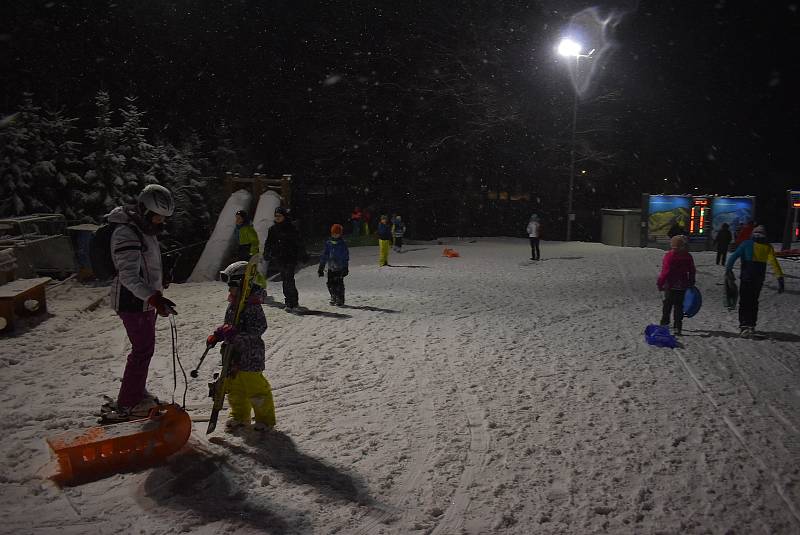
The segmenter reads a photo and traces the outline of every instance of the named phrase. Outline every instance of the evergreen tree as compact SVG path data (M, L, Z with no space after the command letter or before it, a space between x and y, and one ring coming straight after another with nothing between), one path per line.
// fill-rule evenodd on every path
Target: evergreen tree
M77 143L71 137L76 119L67 118L60 112L42 112L41 107L34 105L32 94L25 94L21 109L5 121L0 129L0 189L0 211L4 214L21 214L39 212L61 212L71 219L79 218L81 214L72 201L72 194L82 184L77 171Z
M96 217L114 208L120 201L129 203L134 201L132 197L124 195L124 184L123 175L126 157L118 151L121 133L120 128L112 125L112 111L108 92L100 90L95 97L97 109L97 125L86 133L92 150L84 159L87 169L84 175L84 179L90 191L83 199L84 204L88 213Z
M199 170L195 166L191 157L170 143L162 142L155 146L155 160L150 172L158 182L170 189L175 200L175 212L169 220L170 233L173 241L183 244L195 242L207 235L209 224L211 218L206 197L206 182L199 179Z
M81 219L84 215L82 196L85 184L80 174L81 164L79 150L80 143L73 139L77 118L66 118L62 111L46 112L42 127L44 145L43 151L33 169L34 176L37 180L37 197L53 211L64 214L67 219L74 220Z
M17 112L12 115L3 119L0 129L0 214L7 216L21 214L26 211L26 200L29 196L31 176L29 162L25 159L26 149L27 131L21 124L21 112Z
M126 105L119 110L123 121L119 131L119 153L125 157L125 162L123 175L124 181L124 192L127 198L136 198L144 186L157 180L150 171L157 157L155 147L147 142L146 135L148 129L143 123L145 113L139 109L136 103L137 98L129 95L125 99Z
M215 130L215 136L218 144L211 154L213 162L214 175L223 177L226 172L232 172L237 173L241 171L238 156L234 148L229 125L223 120L217 126Z

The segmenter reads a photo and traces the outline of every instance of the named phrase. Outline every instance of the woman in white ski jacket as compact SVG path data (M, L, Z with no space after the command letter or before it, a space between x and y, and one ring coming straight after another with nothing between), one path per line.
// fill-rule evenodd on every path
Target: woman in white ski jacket
M531 260L540 260L540 250L539 246L540 240L540 230L541 226L539 220L539 216L535 214L532 214L526 229L528 234L531 248Z
M107 215L108 222L116 225L111 236L110 244L113 263L117 273L111 284L111 305L122 320L132 346L127 362L117 400L117 411L122 417L131 414L136 406L144 400L149 366L155 347L155 327L156 313L164 317L175 313L173 302L163 297L163 278L160 247L157 237L166 219L174 210L174 203L170 191L159 185L147 185L141 193L136 206L119 206Z

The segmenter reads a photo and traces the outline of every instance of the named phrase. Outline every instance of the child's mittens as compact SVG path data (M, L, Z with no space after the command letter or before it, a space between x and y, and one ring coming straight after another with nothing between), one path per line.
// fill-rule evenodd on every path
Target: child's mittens
M238 333L238 331L235 326L229 324L225 324L216 328L212 336L218 341L230 342L235 338Z

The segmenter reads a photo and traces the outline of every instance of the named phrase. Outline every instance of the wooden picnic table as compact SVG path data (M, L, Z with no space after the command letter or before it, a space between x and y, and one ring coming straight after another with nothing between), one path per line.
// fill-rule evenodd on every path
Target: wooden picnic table
M5 321L0 321L0 333L5 333L13 331L15 322L17 318L46 313L47 309L45 285L52 279L48 277L38 277L40 278L14 280L0 286L0 317ZM28 301L35 302L33 306L25 307Z

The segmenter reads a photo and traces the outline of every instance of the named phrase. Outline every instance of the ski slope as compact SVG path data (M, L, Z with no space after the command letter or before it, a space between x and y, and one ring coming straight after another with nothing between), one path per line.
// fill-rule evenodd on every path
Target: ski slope
M197 422L187 448L162 467L113 477L75 488L57 489L45 479L49 455L43 439L49 432L89 425L102 394L116 394L128 344L119 321L107 307L82 312L103 290L64 285L49 295L50 319L16 337L0 339L4 433L0 448L0 533L344 533L348 534L609 533L799 533L800 522L800 264L785 262L787 292L779 296L771 273L762 293L759 328L771 337L761 342L736 337L737 316L722 307L722 268L714 265L714 253L694 253L705 308L684 323L683 347L673 350L646 346L641 331L661 315L655 283L663 251L581 243L542 243L542 262L530 264L527 240L486 239L473 242L448 241L462 256L444 259L441 244L408 245L406 253L389 257L395 267L377 268L377 248L353 248L346 308L329 307L326 286L312 266L297 274L300 302L313 312L300 318L267 305L267 374L274 389L279 432L264 438L252 432L204 435L205 423ZM221 283L171 285L167 295L178 304L179 349L186 367L194 367L206 336L224 314L226 288ZM173 389L168 322L159 319L157 351L152 363L149 388L168 400ZM211 409L204 380L192 382L187 403L193 417L200 419Z

